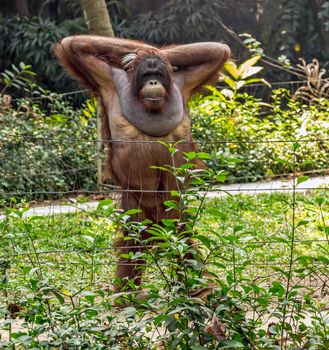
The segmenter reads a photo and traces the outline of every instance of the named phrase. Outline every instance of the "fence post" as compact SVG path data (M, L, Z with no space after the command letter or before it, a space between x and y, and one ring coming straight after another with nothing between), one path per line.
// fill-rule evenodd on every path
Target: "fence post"
M109 165L109 142L111 138L110 132L108 126L108 117L100 99L98 99L97 104L97 183L99 186L99 190L101 190L101 187L107 179L110 180L112 179L111 173Z
M98 100L97 107L97 183L100 187L103 182L103 174L102 176L103 170L102 172L103 166L103 159L102 155L103 149L102 137L101 126L101 107L99 102Z

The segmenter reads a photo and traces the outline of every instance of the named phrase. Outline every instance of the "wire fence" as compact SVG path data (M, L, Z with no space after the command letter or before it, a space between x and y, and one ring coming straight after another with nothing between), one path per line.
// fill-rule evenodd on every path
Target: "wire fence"
M27 100L32 101L52 100L55 96L65 98L76 95L87 95L89 90L83 89L73 91L54 93L50 93L49 95L35 96L28 97ZM288 87L290 91L295 91L297 88L307 84L310 80L303 80L276 81L269 83L274 88L286 88ZM267 96L270 90L267 86L262 83L254 83L242 88L252 94L255 94L261 97ZM22 98L14 98L11 102L18 102L22 101ZM220 89L225 88L228 86L218 84L216 87ZM314 80L311 82L315 83L323 80Z
M308 196L312 194L323 192L326 197L329 183L328 168L322 169L311 169L297 172L298 163L295 163L295 171L275 174L268 174L263 176L260 181L254 183L246 182L251 176L230 177L235 183L227 184L212 183L207 190L209 198L221 199L228 195L238 195L245 194L256 198L264 194L273 196L275 193L290 196L297 194ZM82 209L71 203L67 202L70 197L81 195L89 196L91 202L94 196L109 196L113 198L118 198L123 192L134 193L170 193L170 190L151 190L131 188L122 189L114 185L108 184L92 189L86 189L82 188L65 190L55 190L39 191L34 188L17 191L1 191L2 197L24 197L25 195L34 196L42 194L47 195L48 201L53 198L63 200L56 205L57 210L55 215L67 212L67 207L71 207L76 209L75 215L83 215L95 210L95 206L86 210ZM242 144L272 144L276 143L288 145L292 150L295 143L304 144L329 144L329 139L302 139L298 140L214 140L213 143L219 146L223 145ZM42 255L74 253L85 253L88 251L81 249L76 250L64 249L41 250L17 252L13 253L0 254L0 259L18 257L28 255ZM241 242L241 246L260 245L274 245L287 244L285 240L267 240L261 239ZM328 243L328 237L323 238L319 237L312 239L305 237L294 240L294 244L306 244ZM63 141L63 138L56 138L39 136L32 138L46 147L51 147L52 141ZM87 170L95 173L97 169L96 164L90 164L90 166L73 169L64 169L63 171L69 173L76 173L78 177L80 172ZM68 142L83 142L102 143L107 142L114 143L118 142L123 143L129 143L129 141L113 140L95 140L73 139L64 139ZM308 180L309 185L305 186L306 182L296 185L296 181L306 174L310 176L316 176L316 181L311 182L312 178ZM0 132L0 140L4 137L3 139L19 137L23 139L29 139L27 135L8 134ZM32 178L53 173L50 169L49 173L26 173ZM20 174L7 175L6 180L10 180L21 177L21 173ZM49 205L49 212L44 208L41 215L52 216L52 210ZM110 246L100 248L100 252L116 249ZM38 216L38 210L32 207L33 215ZM8 220L7 215L3 213L2 220ZM202 195L205 193L201 188L197 194ZM206 143L195 141L201 146ZM304 146L301 146L298 152L302 152ZM10 219L15 221L15 214L10 214L14 216ZM229 171L228 168L224 166L225 171ZM234 166L239 168L239 163ZM240 180L240 183L236 183L236 180ZM132 141L133 144L139 141ZM150 143L157 143L155 140ZM219 165L217 170L221 170ZM143 144L148 141L142 141ZM303 158L300 162L304 162ZM52 187L56 187L55 183Z
M329 137L298 137L291 139L258 139L257 137L248 139L195 140L201 151L205 146L213 156L207 165L215 172L225 172L225 182L208 179L200 187L194 186L180 193L188 209L199 208L191 215L195 222L193 233L197 240L196 246L202 250L201 261L219 278L225 280L228 275L233 276L235 290L242 284L255 287L255 283L268 291L273 289L273 283L280 283L290 292L295 288L299 288L298 297L311 296L319 303L327 304L329 292L329 202L328 196L329 184ZM107 140L92 138L61 137L61 130L45 135L0 131L0 146L11 141L15 147L43 147L52 155L56 145L75 148L82 144L90 145L92 157L88 158L82 167L67 160L48 169L27 168L22 172L11 173L10 169L17 169L25 163L17 159L5 159L0 167L1 182L0 194L3 199L0 223L0 300L16 300L22 298L22 293L33 294L33 283L28 275L33 270L46 281L52 289L62 293L63 289L72 291L83 290L81 283L97 290L105 284L110 290L117 263L127 267L141 265L147 269L145 280L149 283L160 280L161 272L169 270L173 261L161 251L166 249L159 244L125 245L115 244L115 238L130 227L120 208L120 196L124 193L171 193L171 190L146 189L133 187L121 188L110 182L96 185L97 156L105 157L97 152L100 145L114 146L118 144L158 144L158 141L120 140ZM146 265L133 257L122 262L118 253L121 248L146 253ZM40 161L37 156L26 161L36 165ZM55 176L58 171L67 179L67 183ZM234 150L235 158L222 150ZM25 204L24 198L37 202ZM203 236L209 237L210 241L204 244ZM23 185L10 188L12 182ZM88 179L81 183L80 177ZM109 197L115 201L106 202ZM47 182L37 182L46 178ZM40 198L47 201L38 202ZM155 264L154 255L158 258Z

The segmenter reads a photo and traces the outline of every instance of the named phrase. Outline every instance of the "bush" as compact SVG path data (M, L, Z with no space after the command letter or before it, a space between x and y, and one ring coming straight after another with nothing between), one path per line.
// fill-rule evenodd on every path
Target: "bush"
M291 98L290 93L284 89L272 90L272 105L266 105L259 99L245 93L238 93L234 100L226 90L220 91L211 87L212 94L205 97L198 96L190 103L193 133L202 144L202 149L211 153L216 153L219 160L233 159L232 165L221 163L224 168L230 170L231 181L247 181L256 180L268 175L292 173L296 161L296 170L302 172L329 168L329 160L327 156L329 149L329 144L327 140L329 133L329 99L320 99L316 105L306 105ZM296 155L294 148L294 142L302 142L302 146Z
M219 22L220 18L218 14L229 13L228 7L223 0L193 0L195 1L185 0L177 1L169 0L166 4L159 12L148 12L139 14L134 20L127 30L129 36L140 40L144 40L151 43L160 44L167 44L181 42L189 42L207 40L216 40L223 39L224 33L218 30Z
M52 52L52 47L54 43L58 42L63 38L71 34L80 33L86 31L82 19L72 20L68 20L58 24L49 19L42 19L41 17L27 18L21 18L16 16L5 18L0 16L0 36L2 39L2 48L0 56L0 63L3 68L8 68L12 63L16 65L22 61L33 66L33 68L39 77L38 81L48 87L62 91L66 91L75 89L76 85L66 74L56 61Z
M58 192L77 190L81 191L94 189L96 170L97 143L94 142L96 133L96 112L93 100L88 100L82 108L74 109L70 103L64 100L60 95L50 94L48 98L47 109L42 109L41 105L26 99L19 100L17 109L0 107L0 123L1 127L0 140L1 151L0 156L0 190L3 194L1 198L7 198L19 192L18 197L25 197L29 199L58 197Z
M328 152L329 144L328 140L329 128L328 121L329 101L321 98L316 105L306 105L291 98L287 90L281 89L272 91L272 105L264 104L261 100L242 92L225 89L220 91L215 88L209 87L212 94L204 97L196 96L190 103L193 134L202 144L200 149L216 155L209 163L212 168L229 171L228 181L253 181L264 177L294 172L323 171L329 167ZM96 113L93 101L87 101L83 107L77 109L61 95L55 94L43 89L25 76L31 75L30 67L21 63L19 69L13 65L12 71L7 70L2 74L4 86L0 95L8 92L13 87L17 88L29 97L18 100L16 108L3 104L0 108L0 123L1 127L0 140L1 147L0 190L5 193L16 192L27 192L28 199L53 197L51 193L76 190L83 191L94 189L95 183L97 145L95 141L96 127ZM300 142L302 147L296 146Z
M166 349L189 350L224 349L281 349L278 344L285 344L285 349L325 350L329 347L327 298L328 288L328 242L327 223L329 204L325 189L307 194L268 194L253 196L229 196L206 200L206 192L201 195L200 190L212 190L213 178L224 174L209 170L197 173L190 162L178 167L167 167L167 171L176 175L177 182L184 188L188 176L197 187L173 193L176 199L164 203L169 210L177 210L181 218L164 220L161 226L147 221L136 223L127 219L137 211L123 212L115 208L113 201L107 199L99 202L96 210L45 217L39 216L23 217L28 207L21 205L15 208L5 208L1 226L0 245L6 247L0 255L0 319L1 349L106 349L155 350ZM116 261L112 245L113 237L120 228L129 233L129 238L148 248L123 255L129 262L138 264L145 259L143 283L140 288L130 279L129 286L134 290L113 294L111 290ZM140 234L146 228L149 235L144 241ZM192 152L186 155L190 161L198 155ZM137 298L143 293L148 298ZM193 245L188 244L193 236Z

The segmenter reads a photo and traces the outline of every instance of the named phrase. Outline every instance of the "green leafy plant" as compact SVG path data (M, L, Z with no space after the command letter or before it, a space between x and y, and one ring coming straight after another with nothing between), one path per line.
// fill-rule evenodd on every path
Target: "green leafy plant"
M36 75L37 74L30 70L31 66L30 65L26 65L22 62L20 62L18 68L14 65L11 66L12 70L5 70L2 74L1 72L3 86L2 90L0 92L0 97L4 95L7 89L11 87L13 87L17 89L25 89L30 82L30 78Z
M311 140L326 140L328 132L328 126L325 120L328 115L328 99L317 99L317 107L307 105L292 98L289 91L284 89L272 90L271 105L243 91L245 87L260 84L268 84L264 79L255 77L262 69L256 65L261 56L255 56L238 66L234 63L229 62L226 66L227 73L223 80L228 84L228 88L218 89L214 87L208 87L212 94L206 96L197 96L190 104L190 111L194 135L201 143L204 149L222 158L221 169L230 171L230 180L239 182L250 181L268 176L273 176L292 172L292 155L290 146L287 140L305 140L303 151L298 157L296 164L297 170L303 172L314 171L328 168L325 153L327 149L326 141L320 148L318 143ZM227 159L232 160L231 164L227 163ZM209 162L212 167L217 166Z
M0 104L0 118L1 128L0 139L1 153L0 160L2 164L0 172L1 176L0 189L3 199L12 197L14 193L21 198L45 198L55 196L62 196L61 192L80 191L87 191L93 189L95 185L97 143L93 142L96 134L96 105L94 100L87 101L82 107L77 109L67 100L63 99L62 95L51 93L29 79L36 75L30 70L30 66L21 63L18 69L14 65L12 71L7 70L2 74L3 86L1 93L3 97L14 89L25 92L26 97L19 99L13 104Z
M44 19L40 17L32 18L6 17L8 18L0 17L0 35L3 41L3 48L0 60L3 68L9 68L11 63L17 65L22 61L32 66L34 71L39 75L39 83L45 84L49 87L56 88L60 91L67 91L67 89L75 89L76 87L57 63L52 52L52 45L71 33L77 32L76 28L68 25L69 21L61 23L60 25L49 19ZM84 28L80 26L82 33Z
M177 42L188 42L200 40L206 37L210 40L216 40L218 37L218 25L219 13L228 12L229 7L226 1L220 0L212 1L208 0L204 1L196 0L185 0L180 2L174 1L170 1L165 4L159 12L148 12L140 14L131 24L128 29L130 36L150 42L159 44Z
M208 154L185 153L186 163L178 168L167 166L162 170L172 172L183 186L189 178L193 186L173 194L176 199L166 203L168 210L177 210L182 214L179 220L163 220L163 226L128 221L134 211L124 213L115 208L114 202L108 199L100 201L96 210L52 217L26 216L29 207L23 204L5 208L4 217L0 223L0 242L7 250L1 251L0 314L3 318L0 343L3 348L36 348L141 349L181 349L188 350L211 349L273 349L283 346L287 349L303 348L325 350L329 343L326 304L316 292L316 286L308 285L307 280L309 276L320 281L328 274L328 241L327 224L329 205L324 190L299 195L295 190L307 179L301 176L295 179L293 193L225 196L209 199L206 194L213 190L220 191L219 183L225 182L228 174L211 171L196 171L192 161L197 157L208 159ZM115 263L111 243L119 227L132 232L132 238L137 239L141 230L147 229L151 235L148 240L139 242L150 248L130 255L131 263L143 257L146 261L143 285L133 292L114 295L108 290ZM303 144L291 144L295 158L302 150ZM171 143L167 150L174 156L177 148ZM138 299L141 290L147 291L147 299ZM120 309L113 301L123 299ZM192 237L195 243L188 243Z
M263 70L263 67L254 65L260 60L261 56L257 55L250 58L238 66L232 61L228 61L224 66L225 70L229 73L229 76L225 75L224 78L224 82L227 83L233 93L232 99L236 99L237 92L243 87L252 84L257 83L261 83L271 87L271 86L265 79L261 78L255 78L254 76L258 73ZM225 89L222 93L226 93Z

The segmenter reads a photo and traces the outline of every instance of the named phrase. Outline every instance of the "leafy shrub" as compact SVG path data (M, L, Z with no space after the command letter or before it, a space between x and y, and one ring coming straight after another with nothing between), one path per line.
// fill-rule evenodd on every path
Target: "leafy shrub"
M38 75L39 83L42 83L49 87L55 88L60 91L67 91L67 89L73 90L76 86L57 63L52 52L52 48L53 44L59 41L64 37L72 34L84 32L85 28L81 19L73 20L68 20L58 25L53 21L49 19L42 19L41 17L29 18L22 18L14 16L12 17L0 17L0 36L2 39L2 48L0 56L0 63L3 68L8 68L10 64L17 64L22 61L33 66L33 68Z
M127 217L137 211L122 212L116 209L111 200L100 201L95 211L49 217L24 217L27 207L5 209L5 214L0 224L0 244L7 248L0 253L0 316L4 321L0 323L0 329L5 336L0 342L4 349L18 348L33 349L111 349L151 350L166 349L189 350L224 349L280 349L279 344L285 344L285 349L325 350L329 347L327 305L324 299L327 291L328 269L328 240L327 223L329 204L325 189L306 195L277 194L254 196L228 196L208 201L203 191L211 190L213 179L225 180L223 173L210 170L197 172L189 161L198 156L209 158L205 154L186 153L187 163L178 168L169 166L162 170L176 174L178 182L183 188L188 176L196 187L172 194L178 198L165 203L169 210L177 210L182 216L176 220L165 219L162 226L150 223L129 223ZM116 261L109 245L118 226L130 233L130 237L149 248L127 255L131 262L146 259L143 290L130 281L133 291L114 294L108 290ZM145 241L141 241L140 232L146 229L150 235ZM321 291L316 282L310 288L306 282L313 279L321 283ZM171 144L168 150L173 154L176 148ZM148 298L138 298L142 291ZM24 322L20 327L15 317ZM192 236L195 244L188 243Z
M262 78L255 77L263 68L256 65L262 56L256 55L243 62L238 66L233 62L229 61L225 65L226 72L223 80L229 86L220 91L213 87L208 87L211 93L208 97L197 97L190 103L193 126L193 130L197 138L203 145L205 150L217 155L217 161L211 165L215 168L219 166L230 171L232 181L246 181L255 180L270 175L277 175L290 173L294 171L303 172L318 170L327 170L329 164L327 155L329 144L327 139L329 132L329 124L327 123L329 99L318 99L314 105L306 105L291 98L289 93L286 89L272 90L272 104L264 103L259 99L242 91L245 86L256 83L264 84L270 87L269 83ZM294 145L300 142L304 143L297 151ZM231 164L226 163L229 158Z
M70 102L64 99L62 95L58 95L45 90L33 83L26 76L34 73L29 70L30 66L21 63L19 68L13 66L13 71L6 71L2 74L4 85L0 99L0 151L0 191L5 199L15 194L19 197L25 197L29 199L56 197L62 192L75 190L80 191L94 188L95 183L97 142L94 142L96 133L96 110L94 100L89 100L79 109L74 108ZM31 90L32 98L23 98L18 100L16 109L10 103L11 97L3 94L13 87L27 91Z
M328 137L329 133L328 119L329 115L329 99L320 99L317 105L306 105L291 98L287 89L272 90L272 105L266 105L259 99L245 93L238 93L234 98L224 90L222 92L215 88L209 88L212 94L205 97L198 96L190 104L193 131L196 137L202 144L202 150L217 154L218 159L225 159L232 158L235 162L234 166L223 165L224 169L230 169L230 174L234 177L233 181L249 181L258 179L269 175L291 173L293 169L293 163L296 162L296 170L302 172L329 168L329 160L327 156L329 149ZM293 141L301 141L303 146L294 160Z
M138 15L128 28L129 36L152 43L165 44L176 42L188 42L204 40L214 40L222 38L222 34L218 30L218 25L219 15L228 10L227 1L219 0L208 0L204 1L196 0L185 0L181 1L169 1L163 6L159 12L149 12Z
M0 191L8 194L2 197L11 196L10 192L22 192L21 196L31 199L53 197L57 197L56 192L79 190L77 191L94 189L96 168L95 170L97 149L96 144L91 142L95 137L95 119L87 119L82 110L74 110L66 102L61 103L62 110L57 109L55 113L49 115L42 113L36 106L22 104L18 111L0 111L0 122L1 128L0 141L1 151L0 160L1 164L0 175Z

